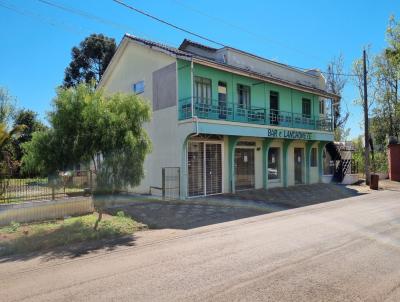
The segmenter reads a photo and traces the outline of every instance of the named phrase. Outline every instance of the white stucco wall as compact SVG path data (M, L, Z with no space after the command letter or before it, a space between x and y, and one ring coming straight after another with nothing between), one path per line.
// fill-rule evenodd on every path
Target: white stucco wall
M157 70L175 62L175 58L131 41L126 38L121 44L114 58L99 85L105 89L107 93L121 92L128 93L133 93L132 86L135 82L144 80L145 85L145 89L141 96L148 100L152 107L153 89L153 84L152 73ZM150 186L161 187L161 167L180 167L181 163L181 158L182 146L180 139L177 135L178 128L177 121L177 105L153 112L152 121L144 125L152 142L152 151L147 157L144 164L145 172L145 177L139 186L133 189L139 193L145 193L149 192ZM154 190L154 193L161 193ZM176 87L171 87L171 89L176 89Z

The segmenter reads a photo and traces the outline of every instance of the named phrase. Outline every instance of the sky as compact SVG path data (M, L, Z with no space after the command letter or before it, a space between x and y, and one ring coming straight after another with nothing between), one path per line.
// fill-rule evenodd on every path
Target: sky
M224 44L250 52L263 57L303 68L317 68L324 70L331 59L340 54L344 56L346 72L350 72L352 62L361 56L363 47L370 44L372 54L379 53L386 46L385 33L390 15L400 18L400 2L396 0L342 0L264 1L248 0L244 2L228 0L148 0L144 1L124 0L124 2L165 20ZM65 69L71 61L71 49L91 33L100 33L115 38L118 44L125 33L176 46L185 38L207 43L186 33L180 32L123 7L111 0L0 0L0 86L7 88L10 94L16 97L18 106L31 109L38 112L40 118L44 120L55 95L55 88L62 83ZM362 133L362 107L353 104L358 97L358 92L349 76L348 83L343 94L342 106L350 111L350 116L347 126L350 130L349 138L355 137ZM66 11L47 4L43 1L66 7Z

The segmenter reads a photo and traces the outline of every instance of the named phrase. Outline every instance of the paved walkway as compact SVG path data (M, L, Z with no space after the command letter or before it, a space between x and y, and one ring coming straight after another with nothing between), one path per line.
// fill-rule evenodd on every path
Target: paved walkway
M251 190L239 192L236 194L226 194L210 196L205 198L197 198L180 201L140 200L130 199L126 197L124 202L117 202L114 206L110 208L110 212L116 212L122 210L136 220L146 224L153 229L188 229L250 217L268 213L290 209L364 194L353 188L349 188L345 186L329 184L319 184L315 185L310 185L298 186L287 188L278 188L267 190Z

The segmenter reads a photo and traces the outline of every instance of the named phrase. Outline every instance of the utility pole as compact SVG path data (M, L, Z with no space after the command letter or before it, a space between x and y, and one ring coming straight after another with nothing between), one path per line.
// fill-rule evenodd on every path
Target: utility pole
M363 53L363 68L364 90L364 130L365 152L365 166L366 184L369 185L370 183L370 174L369 143L369 127L368 108L368 104L367 83L367 78L366 57L366 51L364 48Z

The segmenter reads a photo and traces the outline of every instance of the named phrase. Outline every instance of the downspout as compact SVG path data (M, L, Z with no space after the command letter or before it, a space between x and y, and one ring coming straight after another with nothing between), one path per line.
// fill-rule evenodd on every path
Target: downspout
M194 84L193 69L194 65L193 62L193 58L191 61L191 105L192 119L196 121L196 134L191 136L198 136L199 134L199 125L198 116L194 114L194 98L193 94L194 90Z

